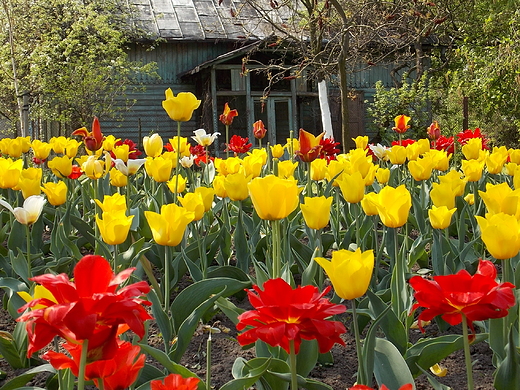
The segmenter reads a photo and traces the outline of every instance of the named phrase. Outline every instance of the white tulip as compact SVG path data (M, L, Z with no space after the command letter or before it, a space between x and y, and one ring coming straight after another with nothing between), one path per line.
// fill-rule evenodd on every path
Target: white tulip
M203 129L199 129L194 131L195 136L190 137L195 140L199 145L206 147L212 144L217 137L221 133L217 132L216 132L210 135L206 133L207 132Z
M46 200L43 196L37 195L33 195L24 200L23 207L17 207L13 209L5 200L0 199L0 205L6 208L11 212L12 212L18 222L24 225L30 225L34 223L38 220L41 213L46 202Z

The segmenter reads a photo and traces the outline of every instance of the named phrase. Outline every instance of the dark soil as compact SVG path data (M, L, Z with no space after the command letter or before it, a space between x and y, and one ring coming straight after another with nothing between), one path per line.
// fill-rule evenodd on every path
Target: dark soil
M222 331L212 335L212 364L211 371L213 388L218 389L232 379L231 368L236 358L241 357L248 359L254 358L254 349L243 350L236 340L237 332L233 323L224 314L217 314L208 325L218 328ZM337 345L332 349L334 364L330 366L316 366L311 373L310 377L328 384L335 390L344 390L354 385L357 362L353 332L349 328L349 316L344 316L341 320L345 322L348 332L344 335L345 347ZM471 347L475 388L479 390L493 390L493 377L492 352L486 342L481 342ZM208 334L201 326L192 339L193 340L180 363L204 379L206 372L206 345ZM457 390L465 390L467 386L463 352L459 351L440 362L442 366L447 368L448 374L442 378L437 378L438 381ZM0 380L0 387L8 380L20 374L24 370L13 370L4 359L0 359L0 371L6 373L5 379ZM11 333L15 325L9 313L0 308L0 329ZM149 343L157 348L162 348L162 341L153 321L150 327ZM424 374L416 379L415 385L417 390L424 390L433 388L428 382ZM31 385L45 387L45 377L39 376L32 381ZM418 330L412 330L411 341L422 337ZM460 334L460 327L449 328L447 333ZM247 309L248 301L238 303L242 307Z

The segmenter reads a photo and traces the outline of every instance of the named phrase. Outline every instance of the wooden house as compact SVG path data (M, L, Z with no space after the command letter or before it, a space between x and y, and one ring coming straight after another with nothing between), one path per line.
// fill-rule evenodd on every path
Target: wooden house
M277 54L268 45L275 33L271 26L263 22L255 11L239 0L128 0L134 10L133 23L148 34L143 39L154 44L150 46L135 43L130 45L129 55L131 60L147 63L156 62L159 78L137 75L137 79L142 87L128 93L126 98L134 102L130 110L122 114L120 120L102 121L104 131L122 138L129 138L139 141L143 136L158 132L166 140L175 134L176 126L162 109L165 89L171 88L174 93L192 91L202 102L201 107L196 110L191 121L182 125L183 136L190 136L195 129L203 128L210 133L217 131L224 135L225 127L217 120L226 102L239 112L230 129L230 134L239 134L253 140L252 124L261 118L268 130L267 141L271 143L285 143L291 131L296 135L299 128L303 128L316 134L321 132L321 117L316 83L306 79L305 75L295 78L289 77L273 85L266 100L264 95L268 80L266 73L255 71L259 65L252 65L266 62ZM364 100L372 95L375 81L381 79L390 86L389 72L378 66L372 72L352 75L353 98L350 102L351 136L365 134L365 121ZM339 93L331 89L329 98L335 139L341 140L340 106ZM218 149L223 150L224 137L220 136ZM255 61L242 62L246 56Z

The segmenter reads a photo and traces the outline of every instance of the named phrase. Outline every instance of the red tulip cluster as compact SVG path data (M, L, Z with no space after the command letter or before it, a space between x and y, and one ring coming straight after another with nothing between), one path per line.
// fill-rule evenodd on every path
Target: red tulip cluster
M152 304L140 298L151 290L149 285L143 281L128 285L118 290L118 286L127 280L135 268L128 268L115 276L110 265L102 256L88 255L80 260L74 270L74 282L70 281L66 274L48 274L37 276L31 279L45 288L55 299L37 298L23 306L20 310L32 309L19 317L18 321L25 322L28 336L28 356L48 345L56 335L65 339L64 348L69 352L70 357L62 353L48 352L44 356L56 369L69 368L77 375L83 348L87 347L86 356L85 380L102 380L106 389L126 388L133 383L144 364L144 355L139 355L140 349L130 343L121 341L118 336L127 330L131 330L141 338L145 335L144 321L152 318L143 306Z

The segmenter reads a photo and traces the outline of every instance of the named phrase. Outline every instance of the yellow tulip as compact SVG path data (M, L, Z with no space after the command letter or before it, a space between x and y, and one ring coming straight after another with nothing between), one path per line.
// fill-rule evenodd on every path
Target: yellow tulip
M352 138L355 144L357 149L361 149L364 150L367 148L369 139L368 140L368 136L357 136L356 138Z
M484 163L474 159L470 160L462 160L462 170L466 178L470 182L476 182L481 179L484 166Z
M96 222L100 232L103 241L109 245L117 245L123 243L126 239L128 235L134 215L127 216L126 211L122 210L120 211L102 212L102 218L99 218L96 214Z
M430 192L430 197L434 206L439 207L445 206L449 209L455 208L455 194L452 188L448 182L448 184L444 183L438 184L440 183L432 183L432 189Z
M250 176L253 178L260 176L262 169L265 164L265 160L263 156L259 154L255 154L253 155L249 155L245 157L242 161L242 166L246 176Z
M246 177L243 173L239 172L238 173L230 174L225 177L223 182L227 195L231 200L236 201L240 201L245 199L249 197L248 184L251 180L251 176Z
M163 151L163 140L159 134L154 134L151 136L147 136L143 137L143 144L144 150L147 156L154 158L159 156Z
M46 195L48 200L50 204L54 206L58 206L65 203L67 198L67 187L64 181L59 181L56 183L50 182L44 183L41 189Z
M371 186L374 182L376 173L379 168L379 165L370 164L370 168L366 176L364 176L364 182L365 186Z
M279 220L285 218L298 207L299 201L298 197L300 190L297 185L297 181L293 179L282 179L272 175L268 175L262 178L260 177L255 178L248 184L249 192L254 208L261 219L268 220Z
M363 199L365 190L365 182L360 172L357 171L351 174L345 174L341 175L341 179L335 179L338 183L341 190L343 196L346 201L353 204L358 203Z
M287 138L284 147L285 148L288 150L290 157L293 157L295 151L300 150L300 144L298 138Z
M462 146L462 152L464 156L467 160L476 160L480 158L480 153L482 150L482 139L480 138L470 138L466 144Z
M360 172L362 177L365 178L370 172L372 168L373 170L374 165L372 161L372 157L367 155L367 150L361 149L353 149L347 154L346 158L350 163L350 169L345 170L346 173L351 172L349 173L356 172Z
M212 185L216 195L217 196L221 198L225 198L228 197L225 186L224 185L225 176L219 175L218 175L214 177Z
M173 176L168 182L167 180L167 185L171 192L174 193L180 193L184 192L186 188L187 180L186 178L179 174L180 175Z
M474 194L472 193L468 193L464 198L464 199L469 205L473 205L474 203L475 197L474 199Z
M13 139L11 138L7 138L3 140L3 144L2 149L3 153L8 155L13 158L17 158L21 157L22 153L29 150L31 145L29 136L26 138L22 137L18 137ZM26 147L28 143L28 148Z
M401 165L405 163L407 156L407 152L405 147L401 145L393 145L387 152L387 156L392 164L397 165Z
M52 146L52 148L56 154L65 154L66 147L67 143L67 138L63 136L58 136L60 137L52 137L49 141L49 142Z
M336 187L339 187L337 180L340 179L342 174L346 172L348 165L345 161L339 160L332 160L327 167L326 173L325 176L326 178L329 182L333 181L332 185Z
M486 161L486 168L490 174L499 174L502 170L506 162L508 157L508 153L506 148L507 147L503 146L498 148L494 147L492 153L487 156Z
M516 217L505 213L497 213L499 214L486 215L486 218L479 216L475 216L481 231L481 237L489 253L496 259L508 259L517 255L520 250L520 224Z
M378 168L375 175L377 180L380 184L387 184L390 178L390 170L387 168Z
M201 101L197 99L193 93L189 92L182 92L175 96L169 87L165 92L166 99L161 103L164 109L172 120L179 122L185 122L191 120L192 115L194 110L200 106Z
M183 197L179 197L178 199L181 204L185 209L194 213L194 221L200 220L203 216L205 211L205 207L203 199L200 193L188 193Z
M9 158L0 158L0 188L7 189L16 187L19 181L23 167L24 163L23 159L13 160Z
M180 137L180 141L177 136L173 136L175 137L169 139L170 144L175 152L179 144L180 154L179 152L180 156L184 157L188 157L191 155L190 150L190 144L188 141L187 137Z
M461 196L464 194L467 181L464 177L463 179L460 172L456 170L451 170L446 174L438 177L440 184L444 184L448 185L451 189L455 196Z
M257 157L258 158L262 161L262 165L265 165L267 162L267 157L268 157L266 149L262 148L260 149L253 149L252 151L248 152L248 155Z
M385 186L378 195L376 206L378 210L378 213L382 223L386 226L392 228L402 227L407 221L410 209L412 205L410 193L403 184L398 187L394 188L389 186Z
M332 258L330 261L324 258L316 257L315 261L324 269L332 283L335 291L338 296L344 299L355 299L364 295L367 291L374 267L374 255L372 250L363 251L359 248L354 251L344 250L332 251Z
M374 192L370 192L366 194L365 195L361 201L361 205L364 212L367 216L371 216L378 215L377 203L378 201L378 194Z
M433 168L433 160L427 156L423 158L419 158L415 160L409 161L408 166L410 173L415 180L418 181L428 180L431 176Z
M93 180L96 180L105 176L109 171L111 167L112 160L109 153L105 151L105 161L100 160L96 155L90 155L85 162L81 164L81 168L87 177Z
M511 162L505 164L505 173L510 176L514 176L517 169L518 169L519 165L516 163Z
M43 161L47 159L52 149L52 145L46 142L42 142L41 140L36 139L32 141L31 146L34 154L34 158Z
M152 211L145 211L145 216L152 232L153 237L156 243L160 245L171 246L175 246L181 243L187 225L193 220L195 216L194 212L190 211L183 207L173 204L162 205L160 214Z
M496 214L502 212L520 218L520 189L512 190L506 182L495 185L488 183L486 185L486 191L479 191L479 194L485 204L489 214Z
M321 197L304 197L304 203L300 204L300 208L305 222L309 228L318 230L323 228L327 226L330 220L330 212L333 199L332 197L319 196Z
M162 156L154 158L147 158L145 164L145 169L147 173L150 177L157 182L167 182L170 178L173 167L173 163L171 159L165 158Z
M28 303L34 300L39 299L45 299L55 303L58 303L56 299L52 293L46 288L40 285L34 285L34 294L32 297L28 292L22 291L16 292L24 301ZM35 310L42 309L48 307L48 305L42 304L38 304L31 307L31 310Z
M42 169L30 167L26 169L22 170L18 183L13 189L17 190L21 190L24 200L33 195L40 195L41 193Z
M439 377L444 377L446 376L448 371L446 367L441 366L437 363L430 367L430 371L435 375Z
M110 152L111 151L115 148L115 144L119 141L121 141L121 139L119 138L115 138L115 136L113 135L107 135L103 141L103 147L102 149Z
M82 143L83 142L80 142L75 139L68 138L66 141L65 150L65 155L72 159L77 155L79 147Z
M271 150L271 154L273 158L281 158L284 154L284 148L281 144L278 144L270 146Z
M116 146L115 146L111 152L115 155L115 159L119 159L126 163L128 160L130 156L130 148L128 144L124 144Z
M212 207L215 194L215 190L213 188L203 187L197 187L194 192L200 195L203 201L204 206L204 210L205 212L209 211Z
M520 149L509 149L508 152L509 157L511 162L514 163L519 164L520 166Z
M434 206L428 210L429 219L431 224L434 229L444 229L450 226L452 216L455 212L457 208L449 209L445 206L438 207Z
M327 160L325 159L314 159L316 160L312 161L310 165L311 177L312 180L317 181L324 180L326 176L327 170Z
M107 212L126 211L127 207L126 197L116 192L114 195L104 195L102 203L99 199L95 199L96 204L100 207L103 212Z
M449 163L452 156L451 154L448 156L447 152L443 150L438 150L432 149L423 155L425 157L429 157L432 159L433 163L433 168L439 171L443 172L448 170L449 168Z
M66 155L62 156L57 156L50 160L47 164L53 173L55 175L59 178L65 178L69 176L72 172L72 166L73 160Z
M119 187L126 187L128 183L128 177L116 168L114 166L109 172L110 179L110 183L112 186Z
M297 161L293 162L289 160L285 160L287 161L282 161L278 163L278 177L283 178L285 179L294 177L294 172L298 165Z

